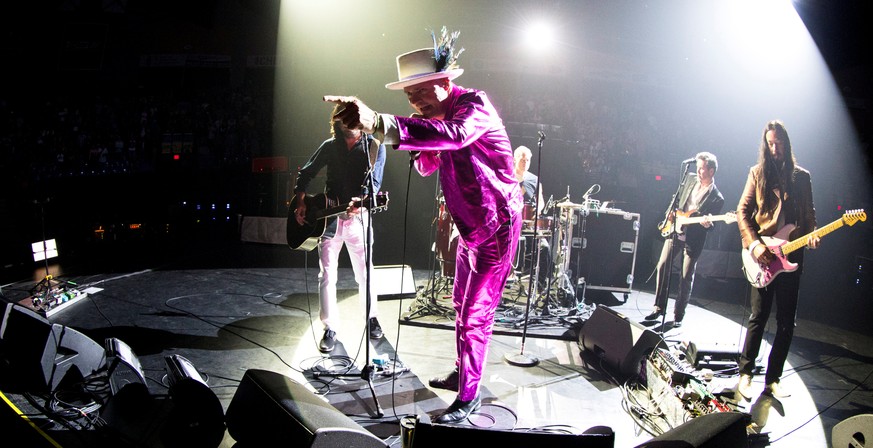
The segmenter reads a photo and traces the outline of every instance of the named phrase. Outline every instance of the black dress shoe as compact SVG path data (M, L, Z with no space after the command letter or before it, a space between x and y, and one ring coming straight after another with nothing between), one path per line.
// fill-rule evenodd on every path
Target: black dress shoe
M655 308L651 313L644 317L644 321L649 321L658 319L659 316L661 316L665 315L665 311L663 311L657 308Z
M478 394L475 398L469 401L462 401L458 399L455 400L446 411L437 417L434 422L439 424L456 423L464 420L471 414L481 408L481 396Z
M374 339L380 339L383 335L383 331L380 324L376 317L369 318L369 338Z
M457 367L451 372L443 377L436 377L429 380L429 384L431 387L448 390L455 391L457 392L459 388L459 372Z
M329 353L334 349L336 342L336 332L327 328L324 333L323 337L319 344L319 350L324 353Z

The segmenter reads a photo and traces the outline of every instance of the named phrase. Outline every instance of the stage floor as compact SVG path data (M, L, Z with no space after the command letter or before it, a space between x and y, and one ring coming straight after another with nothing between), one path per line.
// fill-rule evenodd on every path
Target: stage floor
M243 245L149 268L67 275L58 276L88 293L87 297L52 315L49 321L75 329L101 344L106 338L115 337L129 345L139 360L151 395L164 396L168 391L164 358L175 354L183 356L202 374L226 411L247 369L260 369L280 373L320 393L332 406L392 446L399 446L399 419L414 414L427 421L453 401L455 393L426 387L428 378L446 373L454 366L454 340L450 315L409 316L416 299L379 300L378 309L385 336L371 345L370 358L401 360L403 373L393 377L378 368L374 380L376 397L385 417L375 418L375 402L366 382L358 378L314 378L313 371L366 365L363 310L350 270L342 270L339 287L342 321L337 334L340 342L330 358L322 356L316 348L323 329L318 319L317 269L287 268L273 246ZM603 306L626 317L635 327L661 333L667 345L675 348L686 342L727 352L735 351L741 342L748 312L745 288L711 279L700 279L682 327L671 327L672 299L666 323L640 321L651 310L653 295L636 289L626 299L620 294L588 294L575 315L554 320L538 319L525 334L515 325L496 327L481 388L485 404L475 424L494 429L539 429L580 433L597 425L614 429L616 447L633 447L654 437L628 413L630 395L640 393L607 365L581 352L574 323L579 325L592 310ZM755 377L756 397L736 402L775 446L829 446L832 427L848 417L873 412L870 376L873 372L873 340L866 329L846 330L808 321L799 321L782 383L793 395L778 400L762 395L763 377ZM4 384L3 393L27 417L64 447L90 446L96 431L89 423L62 426L44 416L38 407L47 403L45 394L29 394L17 384ZM732 398L737 376L728 364L707 383L710 391ZM23 300L36 282L30 279L2 286L7 302ZM522 353L539 361L533 368L510 365L504 356ZM415 271L416 283L426 291L431 272ZM221 447L234 446L232 436L225 434ZM139 437L140 446L147 446L154 436ZM517 297L517 291L507 287L507 297ZM525 304L513 298L505 307ZM73 429L81 425L89 427L87 431Z

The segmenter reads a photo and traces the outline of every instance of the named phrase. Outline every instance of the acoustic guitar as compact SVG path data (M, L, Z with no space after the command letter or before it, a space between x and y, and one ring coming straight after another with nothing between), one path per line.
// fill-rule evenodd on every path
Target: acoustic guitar
M329 219L346 212L348 204L338 205L336 200L329 199L325 194L321 193L316 195L307 195L303 198L306 209L305 221L302 225L297 222L296 215L297 201L293 200L289 212L286 229L287 241L289 248L296 250L310 251L316 247L326 228ZM389 200L387 192L379 192L375 197L375 204L370 208L371 214L386 209ZM354 201L354 206L366 208L370 206L369 201Z

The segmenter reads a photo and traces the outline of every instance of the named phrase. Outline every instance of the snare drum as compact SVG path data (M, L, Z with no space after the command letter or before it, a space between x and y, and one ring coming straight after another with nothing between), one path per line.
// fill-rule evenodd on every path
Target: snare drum
M549 232L552 228L553 218L552 216L541 216L536 222L537 231L541 234L545 232ZM522 231L530 233L534 231L535 222L531 219L523 222Z

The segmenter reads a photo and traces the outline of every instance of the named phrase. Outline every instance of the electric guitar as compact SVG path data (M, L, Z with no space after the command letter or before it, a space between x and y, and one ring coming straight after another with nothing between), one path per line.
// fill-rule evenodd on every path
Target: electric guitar
M796 226L792 224L788 224L779 229L776 234L770 237L766 236L761 237L765 245L774 255L773 259L767 264L760 264L748 249L743 249L742 254L743 267L747 279L753 287L762 288L770 284L777 275L783 272L793 272L798 268L798 264L788 261L787 257L790 253L808 246L809 237L819 238L832 232L845 224L851 226L858 221L866 221L866 214L863 209L847 211L843 217L806 235L789 242L787 240L791 232Z
M691 217L690 215L696 212L696 210L692 210L687 212L677 211L674 218L670 218L659 224L659 229L661 232L662 237L668 238L674 231L678 234L683 234L685 225L690 224L697 224L701 223L707 218L704 216L699 216ZM733 223L737 221L736 212L732 211L721 215L708 216L708 220L712 222L722 221L726 223Z
M346 212L349 204L337 205L337 200L329 199L325 194L321 193L316 195L304 195L304 203L306 207L305 221L302 225L297 222L296 215L297 201L293 199L289 212L286 229L287 241L289 248L296 250L310 251L316 247L326 228L328 219ZM389 200L387 192L378 192L375 197L375 204L370 210L374 213L385 209ZM369 207L369 201L354 201L354 207Z

